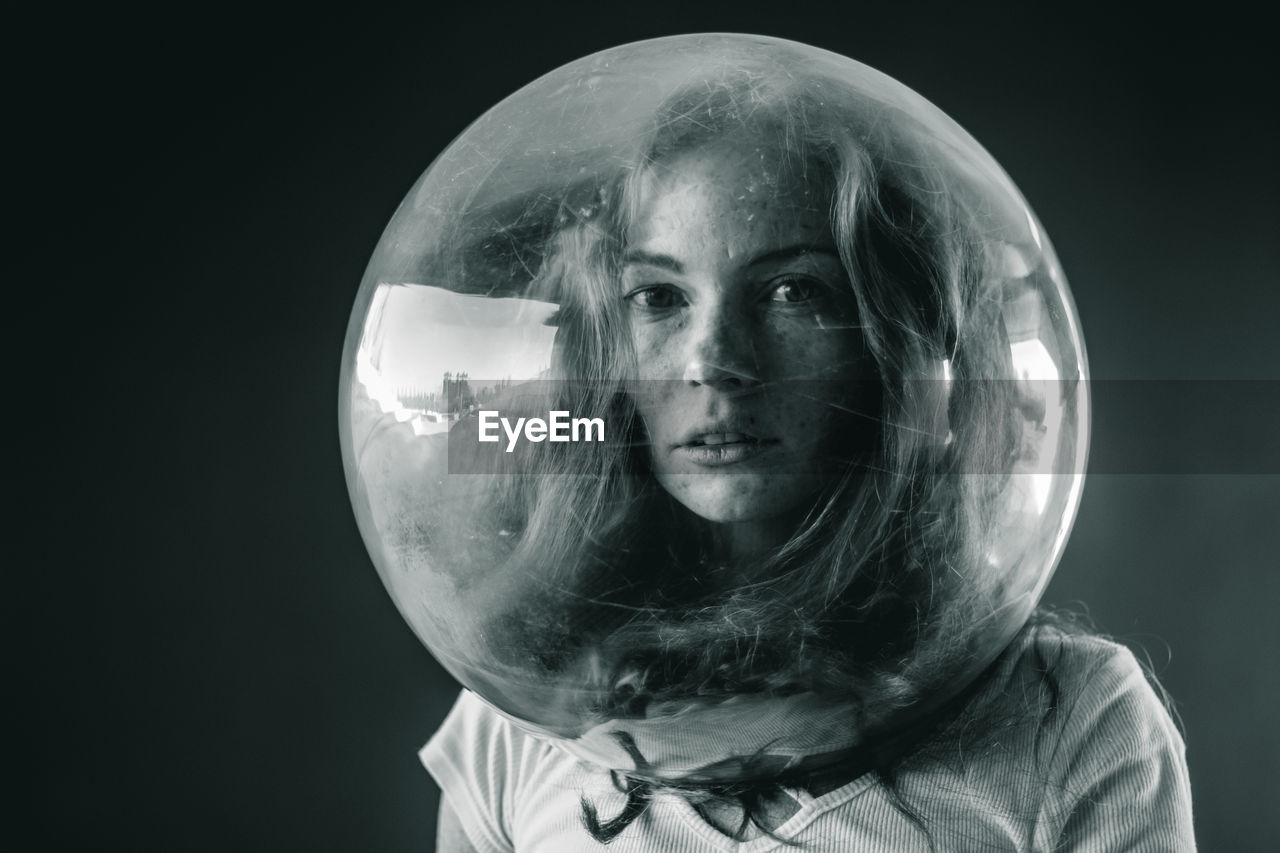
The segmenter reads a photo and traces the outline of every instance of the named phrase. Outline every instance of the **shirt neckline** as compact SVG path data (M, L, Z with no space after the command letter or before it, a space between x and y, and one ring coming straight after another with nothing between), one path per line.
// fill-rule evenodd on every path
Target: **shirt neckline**
M686 799L674 794L663 796L667 803L690 829L717 849L726 853L769 853L792 841L812 823L827 812L852 800L866 791L875 783L875 774L867 772L848 783L816 798L802 790L786 789L788 794L798 801L800 808L772 832L777 838L764 835L744 841L735 841L707 822Z

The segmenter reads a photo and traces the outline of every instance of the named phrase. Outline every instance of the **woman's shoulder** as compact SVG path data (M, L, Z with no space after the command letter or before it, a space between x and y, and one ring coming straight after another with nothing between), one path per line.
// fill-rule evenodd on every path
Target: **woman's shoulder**
M1064 687L1077 687L1087 692L1090 686L1099 686L1095 680L1100 676L1113 676L1126 683L1135 678L1145 681L1145 670L1131 650L1121 643L1066 622L1036 620L1023 629L1015 638L998 662L997 671L1007 679L1031 677L1038 680L1051 675ZM1113 687L1114 678L1107 681Z
M527 766L539 764L551 757L557 757L562 754L541 738L533 736L469 690L463 690L443 723L420 752L421 759L434 776L451 775L460 772L470 777L482 775L497 789L518 779Z
M1021 632L993 667L991 681L983 691L989 700L997 696L1002 703L1021 702L1024 710L1033 709L1061 717L1063 726L1072 718L1094 718L1108 709L1126 708L1135 714L1169 720L1168 703L1158 684L1129 648L1113 640L1067 623L1034 621Z
M1035 623L1025 628L993 668L977 703L960 728L972 739L967 742L967 776L1011 803L1020 803L1038 813L1036 825L1044 840L1072 849L1116 849L1128 843L1156 845L1153 849L1192 849L1190 790L1183 741L1162 689L1130 649L1120 643L1070 625ZM1135 809L1147 812L1141 820L1131 819Z
M961 720L969 732L981 731L1007 738L1019 731L1039 769L1053 772L1092 767L1103 773L1103 765L1127 760L1136 746L1152 755L1167 751L1184 752L1183 741L1171 714L1168 700L1159 684L1127 646L1068 623L1034 621L1021 632L991 668Z
M470 691L463 690L444 722L419 753L421 761L435 779L473 846L479 851L506 851L514 849L517 837L530 831L531 820L540 833L544 829L539 822L554 818L575 831L579 828L575 809L589 774L567 753L530 734Z

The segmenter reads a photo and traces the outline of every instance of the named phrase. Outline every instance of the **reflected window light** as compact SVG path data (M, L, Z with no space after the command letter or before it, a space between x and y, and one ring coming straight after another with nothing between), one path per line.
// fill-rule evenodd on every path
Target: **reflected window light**
M1053 486L1053 467L1057 461L1057 447L1062 415L1061 393L1058 384L1061 376L1050 353L1038 337L1010 344L1015 373L1019 380L1020 390L1029 396L1043 411L1043 418L1035 427L1037 431L1036 442L1041 452L1036 453L1024 473L1029 478L1027 496L1034 514L1044 513Z
M444 374L462 374L479 379L526 381L541 377L548 371L556 329L546 322L558 310L555 304L530 299L490 297L458 293L443 288L414 284L379 284L372 299L356 359L356 378L384 414L392 414L398 422L412 422L415 434L422 435L448 431L449 423L435 420L434 413L406 397L440 388ZM496 340L500 337L502 346L485 346L486 328Z

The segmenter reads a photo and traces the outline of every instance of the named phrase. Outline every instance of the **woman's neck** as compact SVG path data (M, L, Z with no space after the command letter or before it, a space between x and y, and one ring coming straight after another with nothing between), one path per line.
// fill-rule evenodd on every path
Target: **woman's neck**
M756 563L778 553L781 548L794 538L805 522L806 512L794 511L784 515L768 519L726 523L715 525L713 536L714 556L716 560L736 565Z

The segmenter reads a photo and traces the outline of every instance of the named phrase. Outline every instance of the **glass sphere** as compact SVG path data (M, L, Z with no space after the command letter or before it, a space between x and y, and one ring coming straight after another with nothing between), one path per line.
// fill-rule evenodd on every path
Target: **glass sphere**
M804 45L758 36L690 35L632 44L595 54L547 74L486 112L434 161L395 214L369 262L346 336L339 419L350 495L369 554L406 621L451 674L514 722L595 764L648 779L686 783L742 781L831 766L897 736L961 693L1008 644L1034 609L1063 550L1081 493L1088 429L1085 353L1067 283L1041 226L1007 175L967 133L918 94L858 62Z

